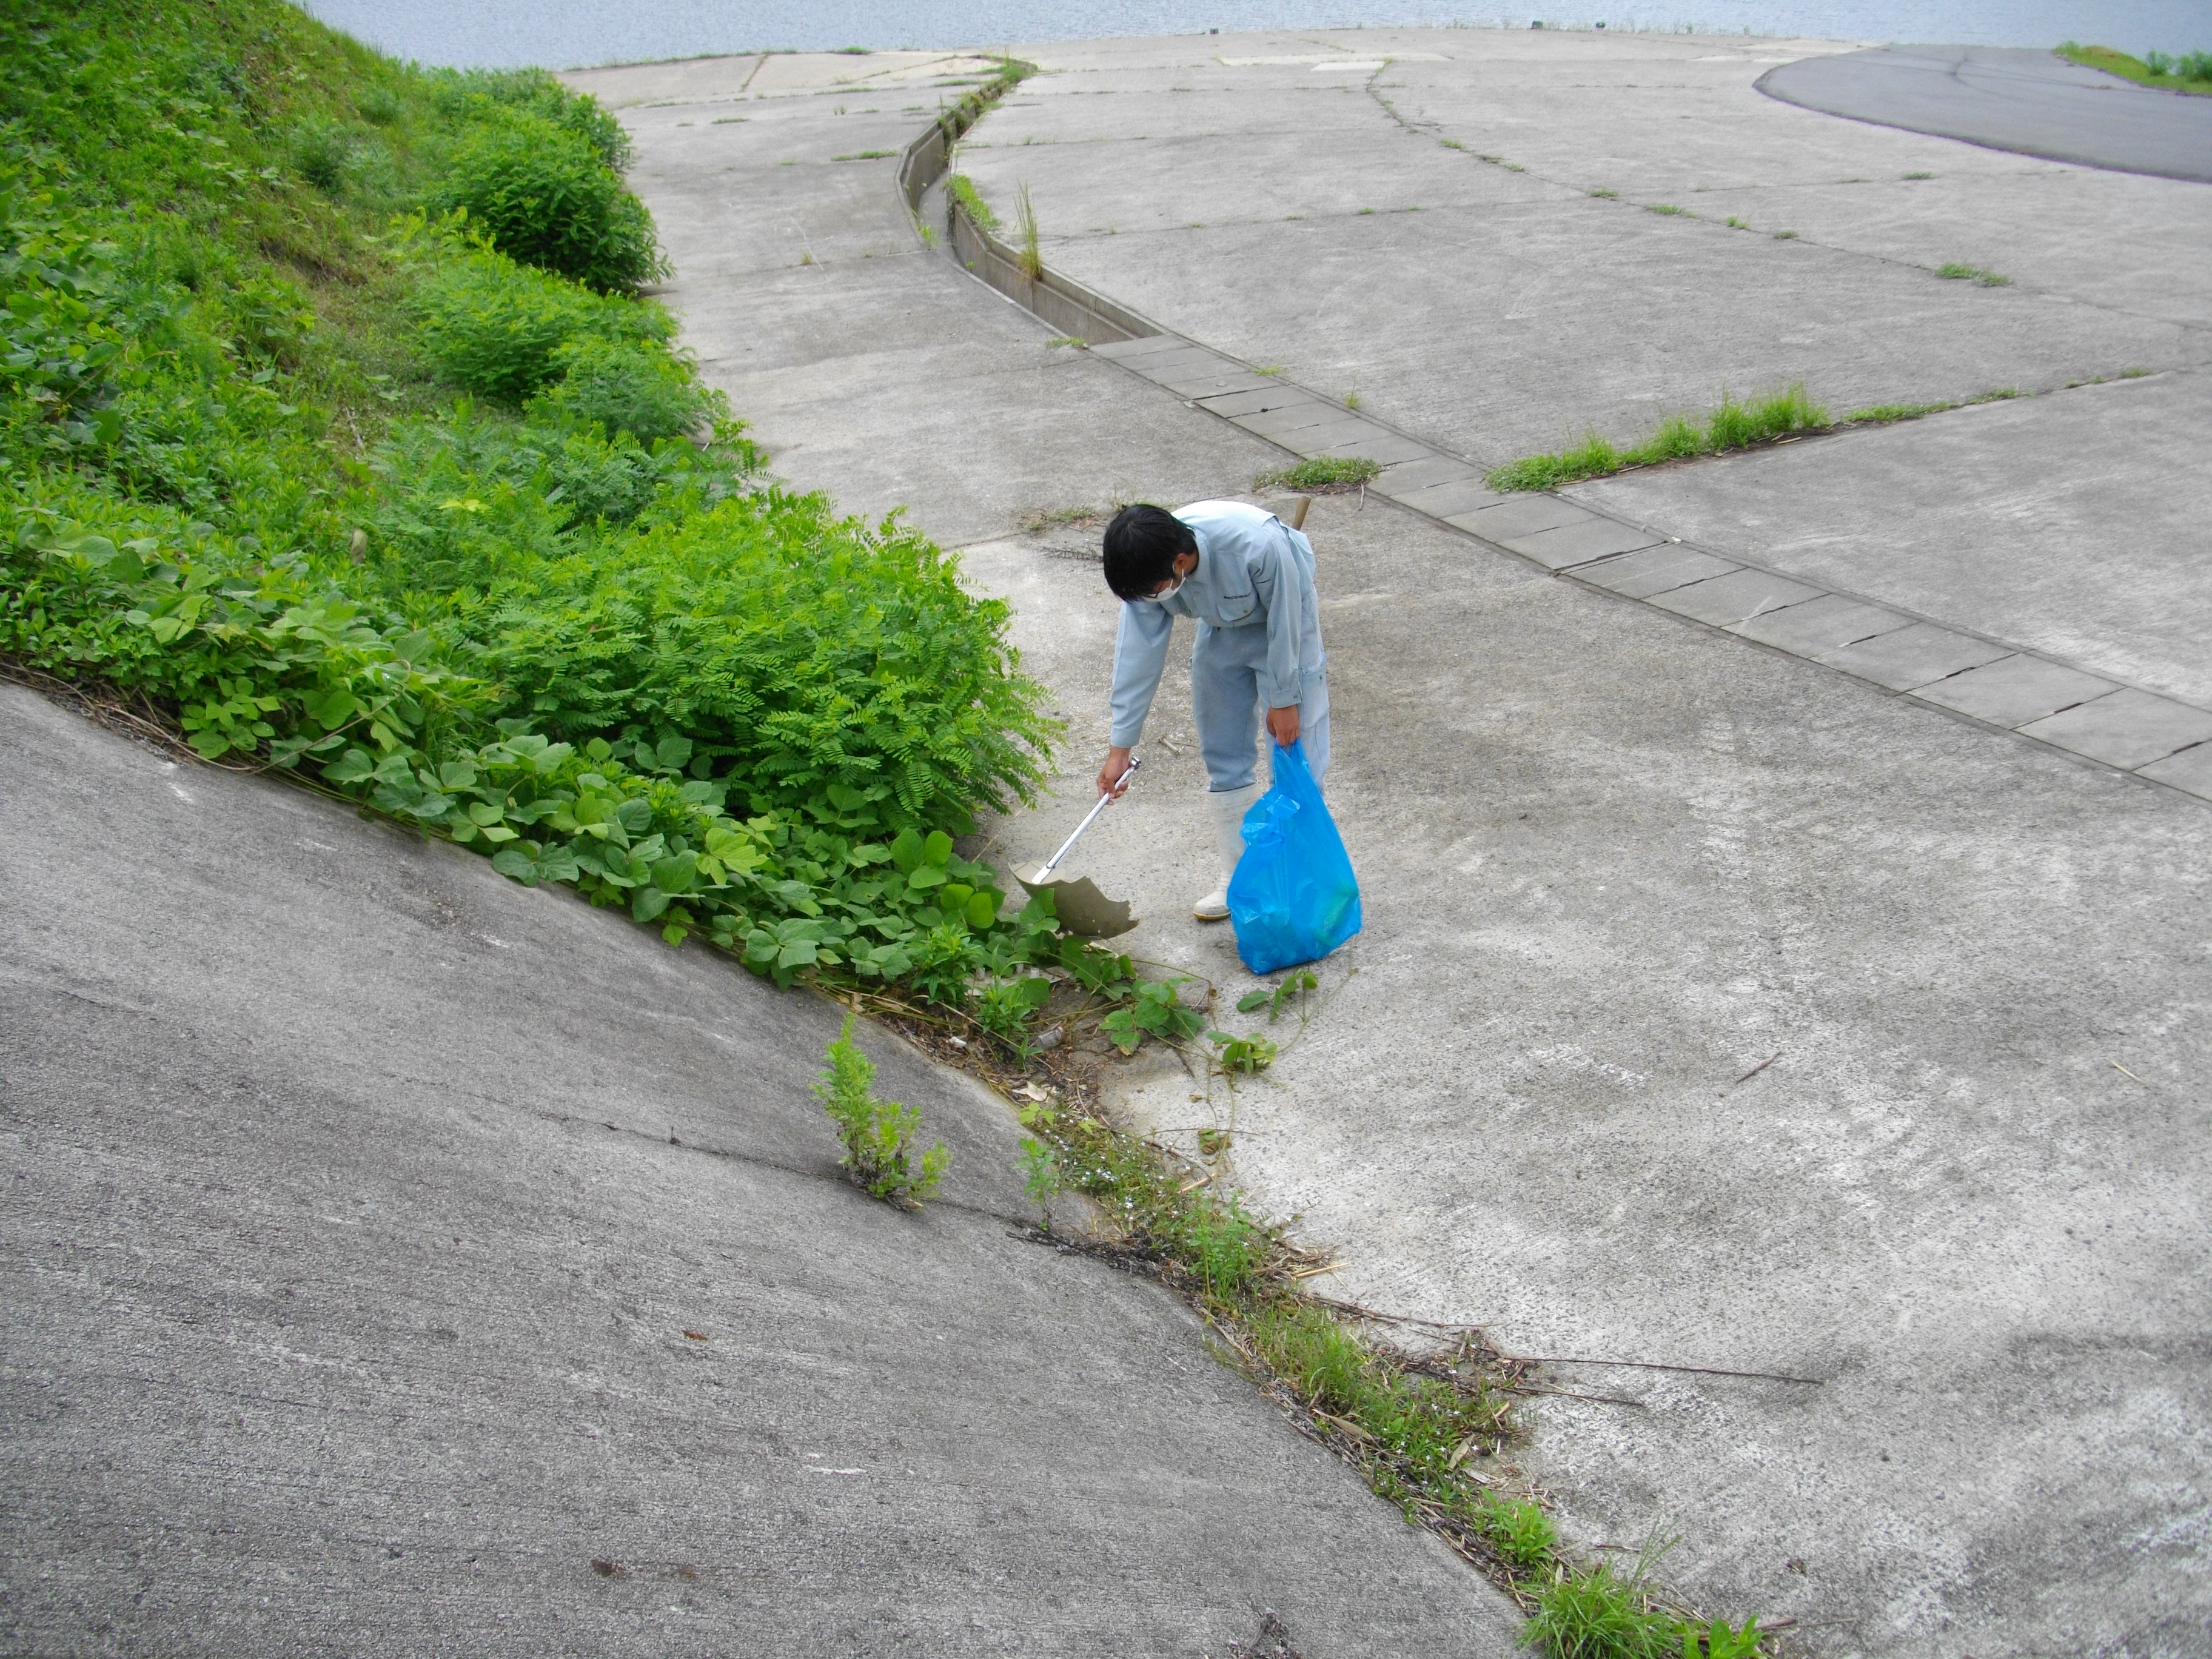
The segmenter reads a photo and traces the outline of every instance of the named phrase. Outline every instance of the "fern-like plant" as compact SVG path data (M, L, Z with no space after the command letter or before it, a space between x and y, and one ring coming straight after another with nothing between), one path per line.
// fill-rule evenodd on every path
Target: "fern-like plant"
M876 1100L872 1091L875 1067L853 1040L854 1018L847 1014L839 1036L827 1047L828 1068L813 1087L836 1126L846 1152L841 1161L850 1180L873 1196L902 1208L916 1209L935 1192L951 1160L941 1143L916 1156L916 1139L921 1125L920 1114L902 1103Z

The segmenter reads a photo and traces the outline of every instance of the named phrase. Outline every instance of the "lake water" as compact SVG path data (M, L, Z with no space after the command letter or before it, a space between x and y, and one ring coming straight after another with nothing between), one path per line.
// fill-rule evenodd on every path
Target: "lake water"
M1526 27L1536 18L1553 26L1672 30L1904 42L2047 46L2068 39L2110 45L2128 52L2212 50L2212 9L2203 0L1570 0L1573 10L1504 10L1438 0L302 0L311 14L386 52L434 65L572 67L760 50L988 46L1032 40L1258 29L1414 24Z

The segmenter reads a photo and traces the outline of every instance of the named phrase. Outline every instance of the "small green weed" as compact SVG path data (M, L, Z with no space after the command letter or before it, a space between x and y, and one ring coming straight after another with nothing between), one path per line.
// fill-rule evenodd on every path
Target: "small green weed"
M1518 1500L1495 1494L1486 1494L1478 1509L1477 1524L1485 1537L1513 1566L1533 1572L1547 1565L1557 1547L1556 1530L1540 1506L1526 1500Z
M1993 402L2014 399L2022 395L2016 388L2007 387L1989 390L1961 400L1963 406L1977 405Z
M1284 366L1278 364L1255 365L1253 371L1256 374L1271 377L1281 375L1285 372Z
M1931 171L1913 171L1902 175L1903 179L1910 181L1930 179L1936 175Z
M1462 142L1449 138L1445 138L1439 141L1443 147L1452 149L1455 150L1465 151L1468 148Z
M1687 210L1678 205L1664 204L1647 204L1645 210L1661 216L1695 216Z
M1747 221L1735 216L1729 216L1725 222L1728 227L1739 229L1747 229L1751 228Z
M1604 199L1618 199L1619 192L1612 189L1596 188L1589 190L1587 193L1589 197Z
M1211 1030L1205 1035L1220 1050L1215 1059L1224 1073L1255 1074L1271 1065L1279 1054L1276 1043L1255 1034L1241 1037L1223 1030Z
M939 1144L916 1157L915 1141L921 1126L919 1114L899 1103L878 1101L872 1093L875 1068L853 1040L854 1018L848 1013L827 1051L829 1067L813 1087L836 1125L845 1152L841 1162L853 1182L873 1196L903 1208L916 1209L934 1193L949 1163L949 1153Z
M1978 285L1986 287L2011 286L2012 279L1988 269L1962 263L1946 263L1936 269L1936 274L1941 278L1954 280L1970 280Z
M1773 240L1794 240L1798 238L1800 234L1793 229L1783 229L1772 233Z
M1380 475L1382 465L1368 457L1322 457L1308 459L1285 468L1257 476L1254 483L1255 489L1281 489L1310 494L1340 493L1362 488Z
M1343 398L1344 406L1348 410L1356 410L1361 407L1362 400L1359 393L1355 391L1346 392Z
M1375 215L1378 210L1371 207L1366 207L1357 210L1357 216L1364 216Z
M1135 994L1127 1006L1115 1009L1101 1021L1101 1030L1124 1054L1133 1054L1148 1035L1174 1045L1185 1041L1206 1029L1202 1015L1181 1003L1177 988L1188 980L1182 978L1164 981L1147 981L1135 986Z
M739 124L748 121L749 118L739 116L729 116L731 117L716 118L710 121L709 125L720 125Z
M839 162L861 161L888 158L896 155L898 152L890 149L871 149L833 156L833 161Z
M1048 339L1044 343L1047 349L1066 348L1079 349L1088 349L1088 341L1082 337L1074 335L1061 335Z
M1302 1008L1307 996L1319 989L1319 979L1310 968L1293 970L1272 989L1262 988L1249 993L1239 1000L1237 1006L1240 1012L1253 1012L1265 1006L1271 1024L1278 1019L1285 1005L1296 997Z
M2121 370L2118 378L2124 380L2148 377L2154 371L2145 368L2130 368Z
M1493 470L1485 477L1487 488L1501 490L1542 490L1589 477L1604 476L1631 467L1747 447L1798 434L1825 429L1831 422L1826 410L1809 399L1800 382L1748 403L1740 403L1724 391L1721 401L1702 423L1680 415L1670 416L1645 441L1624 450L1593 431L1576 447L1557 453L1528 457Z

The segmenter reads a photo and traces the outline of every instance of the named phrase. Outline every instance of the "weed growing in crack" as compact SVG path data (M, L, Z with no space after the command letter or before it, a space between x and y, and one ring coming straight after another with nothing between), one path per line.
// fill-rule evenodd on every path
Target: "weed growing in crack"
M1039 281L1043 274L1037 222L1028 183L1023 182L1018 185L1017 210L1018 241L1017 264L1024 277L1033 283Z
M813 1087L836 1125L845 1152L840 1161L849 1179L872 1196L902 1208L916 1209L935 1192L949 1164L949 1155L940 1144L917 1154L916 1139L921 1125L919 1113L902 1103L876 1100L872 1091L875 1068L853 1040L854 1017L848 1013L827 1051L828 1068Z
M1340 493L1363 488L1381 474L1382 464L1370 458L1322 456L1304 460L1285 468L1256 476L1254 484L1255 490L1280 489L1310 494ZM1347 407L1358 406L1348 402Z
M1729 216L1725 222L1729 228L1740 229L1747 229L1751 228L1747 221L1735 216Z
M1587 194L1593 198L1605 199L1618 199L1619 192L1612 189L1596 188L1589 191Z
M1783 229L1772 233L1773 240L1796 240L1800 234L1793 229Z
M994 234L999 231L999 222L994 212L982 198L969 178L963 173L947 175L946 188L957 205L981 228Z
M1210 1030L1205 1035L1218 1051L1214 1060L1224 1074L1241 1073L1252 1076L1271 1066L1279 1052L1275 1042L1255 1034L1241 1037L1224 1030Z
M1687 210L1678 205L1665 204L1646 204L1646 211L1664 216L1695 216Z
M1826 410L1809 399L1801 381L1748 403L1740 403L1724 391L1720 403L1701 423L1682 414L1668 417L1649 438L1630 447L1620 448L1593 431L1577 446L1560 453L1528 457L1491 471L1484 479L1488 489L1502 490L1540 490L1637 466L1746 448L1826 428L1832 424Z
M1940 278L1953 280L1970 280L1977 285L1985 287L2011 286L2012 279L1990 270L1966 264L1953 262L1938 267L1936 273Z

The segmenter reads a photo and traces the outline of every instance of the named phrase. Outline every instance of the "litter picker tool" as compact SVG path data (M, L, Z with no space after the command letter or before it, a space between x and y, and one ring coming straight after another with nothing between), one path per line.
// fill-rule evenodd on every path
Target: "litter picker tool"
M1116 796L1104 793L1055 854L1030 878L1016 877L1030 893L1048 891L1053 895L1056 918L1066 932L1089 938L1109 938L1131 930L1137 925L1127 902L1107 900L1088 877L1070 880L1054 878L1054 872L1081 836ZM1122 781L1125 784L1141 764L1141 758L1133 757Z

